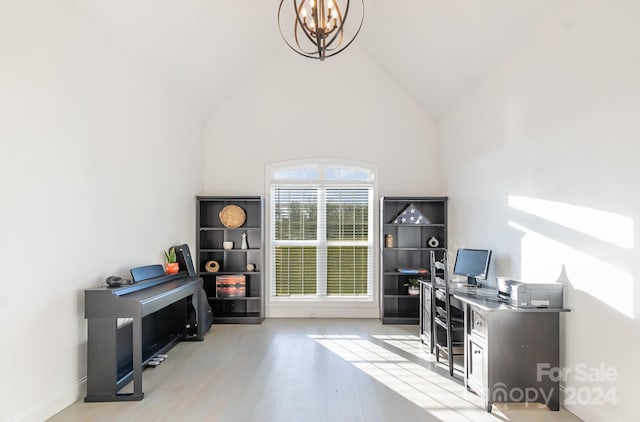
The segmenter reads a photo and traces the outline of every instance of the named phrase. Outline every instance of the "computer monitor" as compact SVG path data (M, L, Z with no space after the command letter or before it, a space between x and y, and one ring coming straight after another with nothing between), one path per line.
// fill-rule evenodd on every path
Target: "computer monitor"
M491 250L471 249L460 248L457 252L453 273L455 275L467 276L467 283L473 286L477 286L477 279L486 280L489 268L491 257Z

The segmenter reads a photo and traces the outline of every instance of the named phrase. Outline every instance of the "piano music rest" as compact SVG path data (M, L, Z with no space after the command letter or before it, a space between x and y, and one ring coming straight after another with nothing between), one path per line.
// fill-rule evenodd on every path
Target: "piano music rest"
M88 321L87 362L87 395L84 402L127 401L141 400L145 397L142 388L142 372L146 364L155 356L165 353L178 342L187 339L187 314L190 307L197 305L199 296L203 291L201 278L188 276L184 272L173 275L162 275L127 286L116 288L98 288L85 290L85 317ZM119 393L120 389L133 380L133 393ZM197 312L198 327L203 316ZM202 334L199 329L196 340L202 340Z

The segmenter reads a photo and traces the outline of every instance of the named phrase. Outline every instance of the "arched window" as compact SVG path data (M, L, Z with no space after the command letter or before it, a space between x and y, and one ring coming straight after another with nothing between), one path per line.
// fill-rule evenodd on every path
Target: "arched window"
M271 166L270 175L270 245L271 295L280 299L291 298L313 298L324 299L354 297L372 297L373 263L373 204L374 170L365 166L327 162L296 163Z

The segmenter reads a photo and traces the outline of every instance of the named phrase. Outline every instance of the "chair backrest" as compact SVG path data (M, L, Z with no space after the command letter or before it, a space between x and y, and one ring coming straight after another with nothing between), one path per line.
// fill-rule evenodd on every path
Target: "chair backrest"
M446 250L441 260L436 260L434 251L430 251L431 271L431 279L434 290L439 289L444 291L444 296L443 300L446 308L443 310L446 314L447 325L451 324L452 314L451 316L450 286L449 281L447 259L447 255ZM441 271L442 278L437 275L437 270Z
M430 251L430 262L431 266L430 271L430 278L434 286L434 288L443 284L448 294L448 269L446 260L447 258L446 251L441 261L437 260L435 256L435 251ZM437 274L438 270L442 271L442 279Z

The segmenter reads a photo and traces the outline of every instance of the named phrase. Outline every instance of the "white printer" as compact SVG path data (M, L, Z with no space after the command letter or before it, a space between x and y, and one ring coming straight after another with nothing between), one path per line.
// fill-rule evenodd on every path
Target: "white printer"
M536 283L513 280L506 277L497 277L498 291L498 295L501 300L517 308L563 308L563 284L559 283Z

